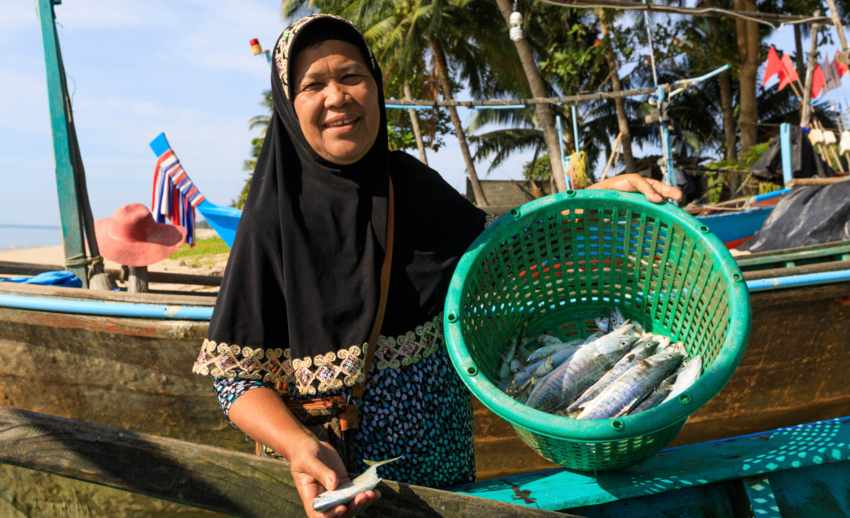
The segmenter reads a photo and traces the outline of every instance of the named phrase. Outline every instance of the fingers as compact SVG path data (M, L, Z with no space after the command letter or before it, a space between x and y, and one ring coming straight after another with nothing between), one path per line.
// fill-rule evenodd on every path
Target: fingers
M644 178L636 175L636 176L629 178L629 182L634 189L642 194L650 201L657 203L663 201L664 198L659 194L651 183Z
M681 190L676 187L654 179L646 179L660 195L664 198L672 199L678 202L682 200L683 195Z

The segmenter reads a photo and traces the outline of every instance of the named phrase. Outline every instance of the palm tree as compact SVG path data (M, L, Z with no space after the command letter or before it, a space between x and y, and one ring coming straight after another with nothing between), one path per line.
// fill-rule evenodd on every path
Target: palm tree
M237 208L242 208L245 204L250 186L252 175L256 167L256 162L260 154L267 130L270 124L273 105L271 90L266 90L263 94L263 100L261 104L265 109L265 113L252 117L249 121L249 130L259 130L258 134L251 141L252 149L251 158L243 162L243 170L247 171L249 174L245 181L237 199L232 201L231 205Z
M544 138L548 152L551 171L559 190L562 191L566 189L563 166L561 159L560 147L555 127L555 122L552 110L548 104L536 104L535 109L537 120L542 127ZM525 38L514 39L514 43L532 94L536 97L546 97L547 89L535 62L531 45ZM496 0L506 24L510 25L511 6L509 0Z
M615 92L623 91L623 86L619 76L620 72L620 65L615 53L614 39L609 30L610 17L608 13L601 9L597 9L597 15L599 22L606 60L611 80L611 90ZM632 141L630 128L625 108L625 98L615 98L614 102L617 118L618 131L620 135L623 152L623 162L627 171L635 171L635 166L632 149Z

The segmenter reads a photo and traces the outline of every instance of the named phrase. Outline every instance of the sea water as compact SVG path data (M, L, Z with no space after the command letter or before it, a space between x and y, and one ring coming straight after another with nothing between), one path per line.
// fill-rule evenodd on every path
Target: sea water
M19 248L28 248L44 246L49 246L61 244L62 240L61 228L59 226L43 225L22 225L0 224L0 250Z

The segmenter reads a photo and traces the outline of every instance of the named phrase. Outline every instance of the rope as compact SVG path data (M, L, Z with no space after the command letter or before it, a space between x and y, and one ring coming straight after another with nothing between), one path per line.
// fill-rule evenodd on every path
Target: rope
M400 107L418 109L433 109L450 106L477 109L505 109L518 108L536 104L572 105L585 101L642 96L656 93L657 89L653 87L643 87L615 92L605 91L556 97L551 97L516 99L500 99L460 101L458 100L440 101L425 99L387 99L385 103ZM680 88L686 88L713 76L726 69L728 64L711 72L698 77L688 78L661 85L669 90Z
M82 254L79 254L66 258L65 263L64 262L66 268L78 268L83 267L92 266L96 264L103 264L103 256L97 255L92 257L88 257Z
M610 9L625 10L648 11L696 16L724 16L742 19L762 24L775 29L782 25L818 23L833 25L832 19L824 16L804 16L742 11L738 11L714 7L694 8L652 4L618 0L595 0L591 2L584 2L580 0L541 0L545 3L565 7L596 9Z
M653 39L650 19L648 9L643 14L647 35L647 39L650 52L650 60L654 85L657 89L658 84ZM648 4L647 0L644 0L644 4Z

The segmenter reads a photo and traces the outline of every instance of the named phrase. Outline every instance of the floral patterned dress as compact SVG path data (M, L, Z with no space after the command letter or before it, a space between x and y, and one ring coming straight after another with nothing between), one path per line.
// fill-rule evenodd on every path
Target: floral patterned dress
M363 399L359 404L362 419L351 443L357 464L356 473L366 469L365 460L380 460L401 456L401 460L382 467L381 472L385 478L407 483L442 488L474 481L474 456L472 438L472 414L469 394L450 363L443 338L441 314L430 321L402 335L395 337L380 337ZM206 341L193 369L196 373L213 376L215 390L226 416L233 401L249 390L263 386L270 387L281 378L293 384L300 375L289 359L286 350L262 354L253 349ZM333 375L312 369L310 376L321 379L323 387L337 387L328 391L320 391L323 396L350 392L351 378L343 369L337 369ZM322 361L313 361L313 367Z

